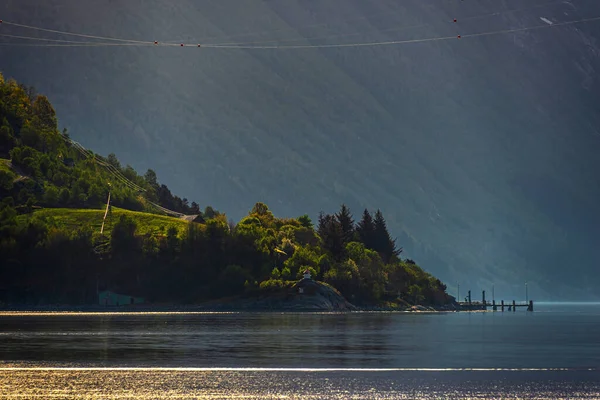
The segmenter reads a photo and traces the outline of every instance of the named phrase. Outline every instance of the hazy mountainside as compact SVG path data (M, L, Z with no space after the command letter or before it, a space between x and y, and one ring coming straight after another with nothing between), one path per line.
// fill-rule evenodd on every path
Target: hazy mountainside
M0 47L0 68L6 76L31 84L49 96L73 138L100 153L113 153L140 171L152 167L174 191L205 204L216 204L237 220L257 201L265 201L279 216L334 211L344 201L355 211L380 206L406 255L413 257L452 288L454 281L476 292L495 283L496 293L518 296L526 279L536 298L597 298L599 255L595 250L600 232L600 213L594 201L600 197L600 158L596 155L600 142L600 86L598 82L600 21L507 34L389 46L312 49L232 49L161 47ZM417 39L546 25L542 17L554 23L600 16L600 3L594 0L563 2L530 0L432 1L291 0L281 1L143 1L139 0L69 1L5 0L0 6L0 19L48 28L130 39L211 43L278 41L285 45L343 43ZM2 33L70 39L66 37L1 25Z

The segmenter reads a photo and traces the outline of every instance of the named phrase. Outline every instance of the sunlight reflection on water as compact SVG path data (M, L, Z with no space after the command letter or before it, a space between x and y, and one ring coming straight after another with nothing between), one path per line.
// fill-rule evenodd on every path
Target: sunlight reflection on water
M177 399L192 398L229 399L233 398L260 399L283 398L326 399L367 398L390 399L481 398L502 398L506 397L527 399L562 398L598 398L600 392L597 384L593 387L588 383L585 387L579 384L582 375L578 375L577 382L569 382L568 376L563 376L560 383L552 383L555 377L527 376L506 382L506 375L490 386L490 380L498 378L492 375L472 375L464 376L465 372L383 372L347 371L309 372L287 371L256 372L252 371L136 371L34 370L0 370L0 398L7 399L19 398L110 399L130 398L139 399Z
M128 398L136 399L239 398L264 399L277 398L329 399L352 398L410 399L465 398L515 398L532 399L553 398L600 399L600 343L598 339L600 306L540 305L536 312L411 314L407 313L308 313L96 312L24 312L0 313L0 399L34 398L43 399L105 399Z

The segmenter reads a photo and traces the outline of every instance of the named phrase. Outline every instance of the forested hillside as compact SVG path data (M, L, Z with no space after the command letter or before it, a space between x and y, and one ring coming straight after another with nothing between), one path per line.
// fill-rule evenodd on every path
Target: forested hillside
M189 304L222 297L273 290L301 277L304 270L309 269L316 278L332 285L354 303L369 305L407 301L413 303L444 304L452 300L445 292L446 286L411 261L400 257L401 252L389 232L383 214L378 209L373 216L366 209L357 224L345 204L335 215L320 214L316 230L308 214L295 218L276 218L264 203L256 203L248 215L236 223L209 205L201 211L199 205L173 195L165 185L160 185L152 169L140 176L129 166L123 168L113 154L105 158L85 150L58 129L56 112L46 97L12 80L6 81L0 74L0 151L3 157L0 170L0 303L48 304L53 303L88 304L97 302L97 290L105 289L143 296L151 302ZM165 210L170 213L192 214L193 218L185 219L161 215ZM103 230L104 208L110 191L111 204Z
M1 193L3 197L11 198L15 207L19 208L37 205L52 207L96 207L106 202L108 192L110 187L112 205L138 211L164 212L160 208L152 205L154 201L160 206L182 214L201 214L199 207L196 203L172 195L168 187L159 183L155 172L149 169L142 177L130 166L123 167L114 154L103 157L73 145L66 130L59 134L55 110L46 96L36 94L35 89L19 84L13 80L6 81L0 73L0 154L2 166L0 170Z

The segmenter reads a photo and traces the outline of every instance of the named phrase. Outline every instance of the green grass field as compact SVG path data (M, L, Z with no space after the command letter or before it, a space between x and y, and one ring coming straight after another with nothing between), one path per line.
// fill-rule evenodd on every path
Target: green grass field
M69 228L76 229L82 227L99 232L104 214L104 209L79 209L57 208L48 208L35 211L32 216L43 219L55 226L62 228ZM148 234L157 235L166 234L169 227L174 226L178 231L180 235L187 230L188 222L176 218L141 212L136 212L113 207L105 225L105 232L110 232L113 226L119 219L120 215L128 215L137 223L137 235L143 235ZM23 222L32 215L21 215L17 218Z
M9 166L10 160L0 158L0 171L4 171L8 172L13 175L14 175L14 173L10 168Z

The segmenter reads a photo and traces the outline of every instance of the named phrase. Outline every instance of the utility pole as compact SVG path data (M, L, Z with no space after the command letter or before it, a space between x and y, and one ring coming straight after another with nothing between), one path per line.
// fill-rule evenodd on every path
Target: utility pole
M492 299L494 302L495 298L494 285L492 285Z
M526 302L528 302L528 285L526 281L525 283L526 298Z
M460 285L461 284L457 283L457 302L460 302Z
M106 208L102 224L100 233L103 234L104 227L106 219L106 218L108 214L110 203L110 199L111 193L109 188L109 190L107 202ZM110 188L110 184L109 182L109 186Z

